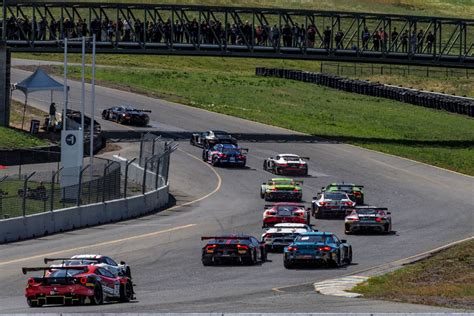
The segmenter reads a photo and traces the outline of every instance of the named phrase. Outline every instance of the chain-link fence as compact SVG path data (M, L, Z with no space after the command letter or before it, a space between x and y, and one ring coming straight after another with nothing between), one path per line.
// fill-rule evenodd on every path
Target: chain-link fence
M142 141L145 148L140 155L144 165L140 167L145 171L140 174L140 179L136 178L136 173L131 174L129 170L132 163L136 163L137 158L122 162L94 157L93 164L89 164L80 169L67 169L50 167L48 171L37 171L29 173L15 174L0 176L0 219L51 211L58 209L108 201L142 194L160 188L168 183L170 155L177 147L154 137L152 141L158 154L153 154L153 150L148 152L149 142L149 137Z

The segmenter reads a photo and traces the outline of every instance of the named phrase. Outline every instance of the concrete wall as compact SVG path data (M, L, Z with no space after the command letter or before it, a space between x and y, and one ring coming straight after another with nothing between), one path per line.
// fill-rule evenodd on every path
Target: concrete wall
M127 198L108 201L104 203L99 203L69 208L15 218L0 220L0 244L25 239L43 236L54 233L61 232L83 227L87 227L133 218L150 213L164 206L168 203L169 195L169 186L167 185L158 189L145 194ZM133 163L130 167L132 174L139 175L140 171ZM137 182L141 183L141 180L137 177Z

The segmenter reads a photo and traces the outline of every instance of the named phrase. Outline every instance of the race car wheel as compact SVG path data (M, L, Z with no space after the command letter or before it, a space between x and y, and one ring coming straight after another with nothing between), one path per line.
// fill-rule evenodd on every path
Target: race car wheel
M347 265L350 265L352 262L352 247L349 247L347 262Z
M267 261L267 246L263 246L261 249L261 261L263 262Z
M391 230L390 225L388 224L386 224L384 228L384 233L389 234Z
M125 273L127 277L131 279L132 278L131 274L131 270L129 266L128 268L127 266L126 271Z
M322 211L318 210L316 210L314 214L316 215L314 216L316 219L320 219L324 217Z
M203 161L207 162L207 154L205 150L203 150L202 157Z
M212 258L209 258L205 257L207 258L202 258L202 264L205 266L211 266L213 263Z
M212 157L212 162L210 163L214 166L217 166L219 163L219 159L215 156Z
M284 259L284 267L287 269L292 269L293 267L293 263L289 260Z
M130 281L125 284L120 286L120 302L128 302L132 300L133 296L133 289Z
M260 196L262 199L265 198L265 193L261 192L260 195Z
M352 232L349 224L346 224L345 227L345 234L348 235L352 234Z
M121 117L120 116L117 120L118 123L120 124L124 124L125 120Z
M107 112L105 109L102 113L102 119L106 120L108 119L107 115L108 117Z
M265 170L266 172L267 168L267 162L268 161L264 160L263 165L263 170Z
M104 301L102 287L100 284L96 284L94 288L94 295L90 297L90 300L92 305L102 305Z
M39 306L38 301L34 301L30 298L27 298L27 302L28 306L32 308L39 307L40 305Z

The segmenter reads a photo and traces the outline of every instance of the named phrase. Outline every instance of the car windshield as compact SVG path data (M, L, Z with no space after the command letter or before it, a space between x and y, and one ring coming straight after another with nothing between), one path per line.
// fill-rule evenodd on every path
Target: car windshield
M223 148L222 151L225 154L240 154L240 150L236 148Z
M282 156L282 158L288 161L298 161L300 160L299 157L291 156Z
M220 138L230 138L230 135L225 133L215 133L215 137Z
M303 242L320 243L324 243L326 238L326 236L318 235L301 235L297 237L296 236L295 242Z
M383 213L383 211L374 209L360 209L356 211L358 213L356 214L364 215L381 214Z
M347 198L346 194L338 193L333 193L329 194L325 194L324 197L325 199L332 200L340 200L345 199Z
M285 180L275 180L277 181L272 181L272 184L275 185L294 185L294 182L293 181Z
M67 277L71 277L78 274L84 273L84 270L72 270L60 269L62 270L57 270L52 272L49 276L49 277L56 278Z
M280 216L292 216L294 211L297 211L298 209L297 207L293 206L281 206L277 207L277 214Z

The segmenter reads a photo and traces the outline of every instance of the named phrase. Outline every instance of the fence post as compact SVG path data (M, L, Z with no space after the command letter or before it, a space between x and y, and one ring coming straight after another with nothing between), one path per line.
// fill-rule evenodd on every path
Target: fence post
M83 168L80 172L79 177L79 183L77 199L77 206L80 206L81 204L82 185L82 181L83 173L90 165L87 165L87 166Z
M59 177L59 172L64 168L62 167L55 172L54 170L52 173L51 190L51 196L50 209L51 213L54 209L54 199L56 175L58 175L58 179Z
M3 218L3 198L6 192L4 192L0 187L0 219ZM3 176L0 180L0 184L9 177L7 176Z
M142 194L145 194L146 190L146 183L147 167L149 159L147 159L146 161L145 159L144 170L142 186Z
M143 153L143 145L144 139L144 135L142 132L141 137L140 143L139 160L139 165L143 164L142 163Z
M155 175L155 190L158 189L159 185L158 186L159 180L159 174L160 162L163 156L164 155L162 155L158 157L157 160Z
M133 158L132 160L126 162L125 171L125 175L124 192L124 198L128 197L127 196L128 182L128 175L129 165L135 161L136 159L137 158Z
M23 217L27 216L26 215L26 204L27 188L27 184L28 180L37 172L34 172L28 176L26 174L25 177L23 187L23 192L22 209Z
M106 190L105 189L106 181L106 177L108 169L114 162L112 161L113 162L109 162L104 168L103 178L103 182L102 199L103 204L105 201L105 194ZM110 194L109 195L110 197Z

